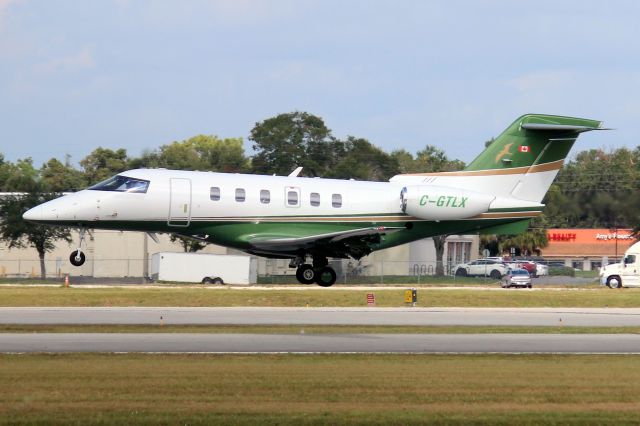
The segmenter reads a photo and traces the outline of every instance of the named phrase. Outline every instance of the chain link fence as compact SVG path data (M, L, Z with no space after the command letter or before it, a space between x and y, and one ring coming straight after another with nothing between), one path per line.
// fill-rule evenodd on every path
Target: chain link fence
M462 277L455 275L456 264L447 262L411 261L383 260L375 261L333 260L329 263L336 272L338 284L394 284L483 283L496 282L495 278L489 277L490 270L486 272L486 276ZM143 282L147 280L149 268L146 259L100 259L87 257L85 264L80 267L71 266L68 258L45 259L46 275L48 279L63 278L67 275L89 279L113 279L118 282L128 278L133 282ZM296 268L289 268L289 261L284 259L272 259L258 258L258 284L298 284L295 276ZM0 263L0 279L40 279L40 261L36 259L11 259L1 258ZM221 275L213 270L210 275ZM436 274L441 270L442 274Z

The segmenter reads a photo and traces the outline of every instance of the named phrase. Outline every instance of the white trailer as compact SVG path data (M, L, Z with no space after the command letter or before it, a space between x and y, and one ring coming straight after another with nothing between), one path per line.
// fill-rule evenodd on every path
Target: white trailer
M210 284L253 284L257 282L257 259L251 256L237 255L226 255L172 252L160 252L152 255L150 269L150 277L156 281L188 282Z

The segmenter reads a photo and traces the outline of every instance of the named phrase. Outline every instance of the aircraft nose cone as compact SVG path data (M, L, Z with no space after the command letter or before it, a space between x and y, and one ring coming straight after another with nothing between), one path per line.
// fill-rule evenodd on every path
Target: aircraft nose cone
M38 221L43 219L42 205L31 208L23 214L23 219L31 221Z

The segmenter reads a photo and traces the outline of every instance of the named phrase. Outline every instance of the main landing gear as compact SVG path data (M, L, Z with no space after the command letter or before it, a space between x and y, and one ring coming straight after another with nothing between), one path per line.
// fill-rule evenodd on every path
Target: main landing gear
M334 284L336 281L337 276L333 268L329 267L327 257L314 257L313 261L313 265L304 263L304 257L299 257L291 261L290 267L297 267L296 277L301 284L309 284L316 283L323 287L328 287Z
M70 254L69 260L72 265L77 267L83 265L86 259L84 254L81 248L84 238L86 230L84 228L80 228L79 233L79 244L77 249Z

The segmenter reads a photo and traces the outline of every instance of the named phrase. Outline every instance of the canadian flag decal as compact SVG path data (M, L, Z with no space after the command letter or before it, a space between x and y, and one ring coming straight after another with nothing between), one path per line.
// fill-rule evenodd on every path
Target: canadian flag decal
M519 147L519 152L523 152L524 153L529 152L529 146L528 146L523 145Z

